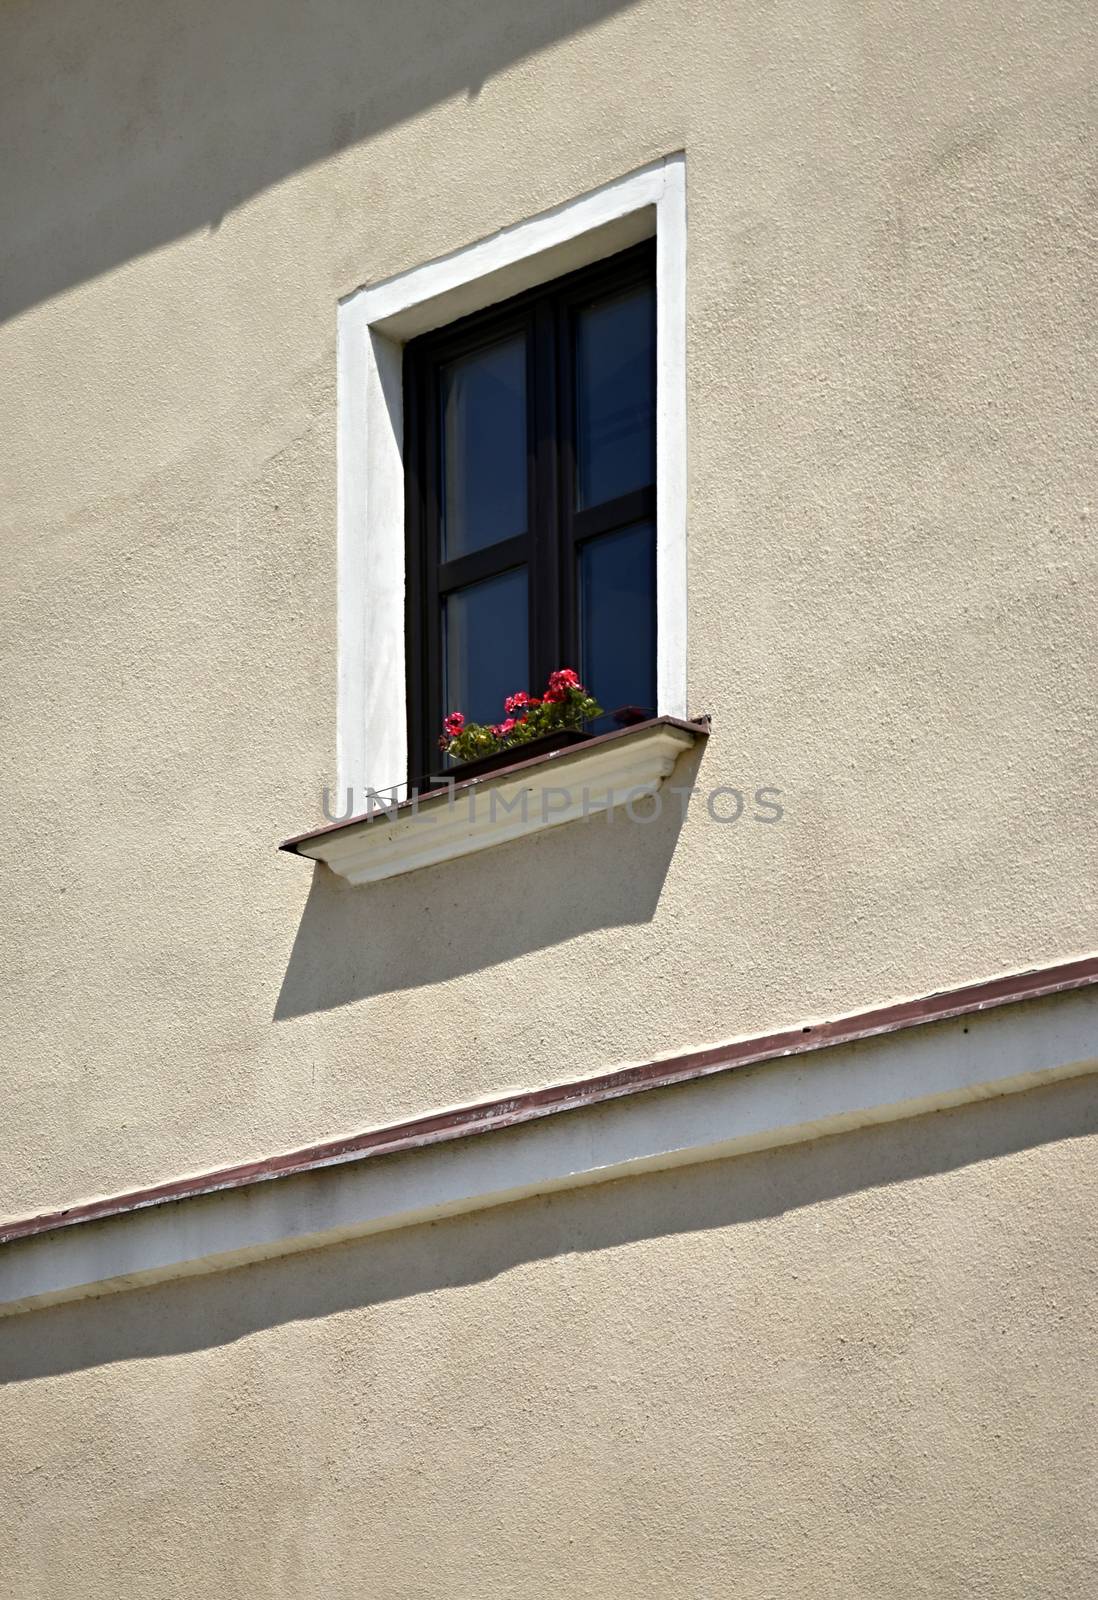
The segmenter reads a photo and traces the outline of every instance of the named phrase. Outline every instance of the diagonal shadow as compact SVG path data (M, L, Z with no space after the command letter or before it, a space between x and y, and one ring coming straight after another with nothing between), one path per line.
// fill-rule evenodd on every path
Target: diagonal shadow
M249 197L334 153L463 91L474 95L487 78L558 39L586 29L637 0L399 0L313 0L305 7L290 0L123 0L105 9L79 0L40 0L5 9L0 24L0 145L7 153L0 225L8 253L0 295L0 316L5 318L187 233L214 226Z
M650 803L637 803L634 821L622 810L569 823L529 838L374 885L352 886L322 866L316 868L274 1011L278 1021L404 989L428 986L483 970L598 929L650 921L654 915L682 826L681 802L668 792L656 815ZM685 789L695 783L702 752L696 749L680 757L672 782Z
M517 1265L702 1230L736 1227L869 1190L884 1189L1098 1131L1098 1079L1088 1077L876 1128L831 1136L810 1143L613 1181L599 1187L564 1192L225 1272L111 1295L0 1321L0 1382L13 1383L124 1361L145 1360L226 1345L267 1328L488 1281Z

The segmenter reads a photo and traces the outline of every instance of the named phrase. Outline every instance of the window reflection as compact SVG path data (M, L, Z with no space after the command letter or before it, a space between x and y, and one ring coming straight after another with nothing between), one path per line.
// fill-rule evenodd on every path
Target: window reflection
M656 697L655 670L656 613L655 602L655 529L652 523L641 523L586 541L579 553L581 676L608 714L632 706L653 715Z
M529 673L527 569L519 568L451 593L444 602L444 713L460 709L469 721L492 723L502 719L504 697L526 686Z
M527 521L526 355L524 334L517 334L443 365L440 376L442 418L442 559L450 560L524 532Z
M651 286L645 285L588 306L578 314L576 326L577 508L582 509L607 501L655 481L655 298Z

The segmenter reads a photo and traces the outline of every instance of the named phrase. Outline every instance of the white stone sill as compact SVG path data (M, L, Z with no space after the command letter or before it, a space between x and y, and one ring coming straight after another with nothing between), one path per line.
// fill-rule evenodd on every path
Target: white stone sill
M379 800L372 813L285 841L279 848L324 863L351 883L362 884L386 879L542 832L546 829L633 803L656 793L681 756L709 733L707 719L691 722L664 716L546 754L383 810Z

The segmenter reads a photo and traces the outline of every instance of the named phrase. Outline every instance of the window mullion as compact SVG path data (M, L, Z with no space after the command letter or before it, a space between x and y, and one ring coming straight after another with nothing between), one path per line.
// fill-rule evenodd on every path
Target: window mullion
M439 564L437 568L437 588L440 597L456 589L491 578L528 562L530 553L530 540L526 533L456 558L452 561Z
M577 512L573 518L574 538L577 543L638 521L654 519L656 506L655 484L642 489L636 490L611 501Z

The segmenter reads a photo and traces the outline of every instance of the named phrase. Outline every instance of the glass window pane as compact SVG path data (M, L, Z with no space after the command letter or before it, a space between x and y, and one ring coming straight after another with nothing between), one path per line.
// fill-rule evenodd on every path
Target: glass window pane
M656 691L655 529L653 523L642 523L586 541L579 551L581 678L608 714L632 706L654 715Z
M527 570L523 567L453 592L444 600L444 712L460 710L470 722L494 723L504 719L503 698L528 686L529 668Z
M527 486L526 365L525 335L520 333L444 365L440 374L443 442L442 479L442 559L449 560L525 532L527 521Z
M595 506L655 481L655 297L651 286L642 286L582 309L576 322L577 508Z

